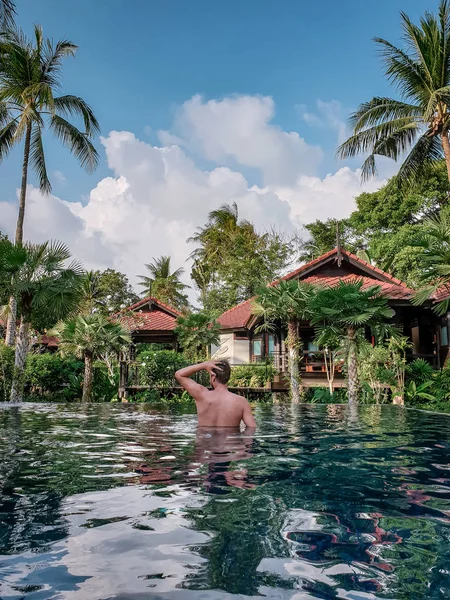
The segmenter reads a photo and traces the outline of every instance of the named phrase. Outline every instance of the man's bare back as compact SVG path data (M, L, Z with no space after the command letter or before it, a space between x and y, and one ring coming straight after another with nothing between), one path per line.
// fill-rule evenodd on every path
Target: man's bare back
M226 361L208 361L179 370L174 375L180 384L194 399L196 403L199 426L224 427L238 427L242 420L247 427L255 428L256 424L248 401L239 395L231 393L227 388L227 384L229 377L230 367ZM210 373L212 390L210 390L190 379L192 375L202 370L206 370Z

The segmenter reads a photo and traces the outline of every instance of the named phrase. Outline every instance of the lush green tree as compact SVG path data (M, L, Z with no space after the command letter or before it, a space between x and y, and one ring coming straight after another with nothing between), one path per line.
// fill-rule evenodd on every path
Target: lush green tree
M300 260L304 262L308 262L335 248L337 244L338 231L341 244L348 249L352 248L351 239L351 231L346 220L327 219L326 221L317 220L304 226L304 229L309 232L310 237L302 243L301 248Z
M369 329L378 338L386 336L390 329L386 321L393 316L394 311L388 307L386 298L380 294L380 286L371 286L364 290L361 279L354 282L340 282L337 286L318 288L309 305L311 316L311 323L317 328L319 336L327 331L345 340L348 348L347 357L347 371L349 403L356 403L358 399L359 384L357 351L358 337L363 337L365 329Z
M142 296L151 296L177 309L188 307L188 300L187 296L184 292L189 286L183 283L180 279L184 272L183 267L171 272L171 258L168 256L162 256L158 258L153 258L153 262L145 265L151 275L142 275L138 276L141 281L137 284L144 288L142 292Z
M419 252L418 256L422 269L420 282L422 286L414 299L414 303L421 304L426 300L440 288L450 290L450 214L442 214L441 216L428 219L417 233L416 242ZM450 303L450 293L443 295L441 301L437 304L435 309L438 314L442 315L449 311Z
M10 274L9 293L18 299L21 317L18 337L15 350L15 366L14 375L10 397L11 401L21 401L23 393L23 374L30 343L30 330L33 313L43 310L51 312L55 319L62 319L76 309L80 298L80 281L82 277L82 267L73 261L68 267L67 262L70 258L70 251L64 244L57 242L38 244L19 244L13 245L8 241L4 241L0 243L0 270Z
M102 359L108 354L120 352L131 340L129 332L124 329L121 324L115 323L98 313L83 315L78 315L59 326L55 331L60 339L60 348L62 353L74 355L84 360L84 374L82 402L91 401L94 370L93 371L94 361Z
M126 275L110 268L103 271L97 271L97 285L100 302L103 307L103 311L107 314L115 313L133 304L139 300L139 296L134 291Z
M437 15L426 12L419 25L415 25L405 13L401 13L404 50L381 38L375 38L383 59L386 77L397 89L401 100L378 96L360 105L350 118L353 135L338 148L338 155L342 158L349 158L361 153L369 153L362 166L362 178L366 179L377 173L376 156L383 156L396 160L408 153L399 170L398 181L410 184L420 179L427 166L444 156L450 181L450 111L449 107L450 89L450 3L446 0L440 0Z
M85 313L100 312L105 315L116 313L130 305L138 301L139 297L134 292L130 284L126 275L112 269L107 269L104 271L91 271L86 273L83 283L83 299L81 303L80 310Z
M394 232L376 234L371 238L369 246L369 253L372 263L393 275L404 282L411 287L417 287L422 277L422 268L421 251L415 243L416 237L422 226L419 223L414 225L405 225Z
M288 333L286 344L288 348L288 365L290 376L290 388L293 402L299 402L299 365L301 345L299 335L299 321L311 319L310 307L315 291L311 285L298 281L281 281L278 285L265 287L260 290L252 308L252 313L263 318L262 329L274 329L276 322L280 322L287 327Z
M370 193L364 192L355 199L357 207L348 220L348 225L354 236L361 236L367 240L373 235L379 233L387 233L396 231L404 225L416 224L427 217L437 213L446 202L450 188L445 161L441 161L426 168L423 179L415 183L412 187L405 189L398 186L398 177L394 176L383 186L379 190Z
M23 153L22 176L19 200L19 207L15 237L15 244L22 244L26 202L26 195L29 166L33 169L38 179L40 190L45 194L52 190L46 167L43 139L43 133L46 126L78 160L83 168L90 172L94 170L98 162L98 154L90 139L99 131L99 125L90 106L82 98L72 95L56 95L60 88L61 69L64 58L75 54L77 47L71 42L63 39L55 43L43 37L42 28L35 26L33 40L27 38L21 30L11 30L4 34L0 47L2 58L0 62L0 161L3 161L14 147L23 142ZM15 329L16 303L13 297L10 303L10 314L6 341L8 345L13 345ZM79 117L83 122L82 130L68 120L67 117Z
M289 238L272 230L261 233L257 232L253 224L246 220L239 219L238 207L235 203L231 205L226 204L208 214L208 222L187 241L198 244L191 256L194 260L191 276L200 294L200 299L205 310L219 313L234 305L255 295L258 289L277 278L295 260L298 241L296 237Z
M177 318L177 327L175 330L179 341L183 349L193 356L194 360L198 360L201 358L210 358L210 346L218 344L219 340L220 325L215 320L209 313L202 311L203 312L191 313Z

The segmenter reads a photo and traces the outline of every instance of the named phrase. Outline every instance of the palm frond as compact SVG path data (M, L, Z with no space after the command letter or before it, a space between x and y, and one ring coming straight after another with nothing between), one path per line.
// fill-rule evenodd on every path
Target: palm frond
M91 107L81 98L73 95L64 95L66 96L61 96L54 99L54 105L56 110L66 116L80 116L83 118L85 129L85 133L90 136L100 132L100 127Z
M40 190L43 194L49 194L51 191L51 184L49 180L46 168L46 164L42 136L42 131L40 125L35 125L32 131L30 151L30 159L31 165L38 177Z
M51 120L51 128L60 141L66 146L79 161L82 167L91 172L98 166L99 156L95 148L86 135L79 131L79 129L58 115L54 115Z

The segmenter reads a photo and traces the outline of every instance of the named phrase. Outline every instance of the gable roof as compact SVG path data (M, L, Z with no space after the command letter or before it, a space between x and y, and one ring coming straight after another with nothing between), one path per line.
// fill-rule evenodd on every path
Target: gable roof
M182 315L179 311L155 298L148 296L125 309L118 314L119 319L123 326L132 331L173 331L177 325L177 318Z
M380 286L380 292L391 300L410 300L414 292L398 279L351 253L341 249L342 259L366 273L363 275L346 273L341 276L327 276L313 273L326 263L336 261L338 250L336 248L303 265L270 284L272 286L276 285L283 280L288 281L297 278L312 284L319 284L332 287L336 285L341 281L348 282L362 279L364 289L376 285ZM251 298L222 313L217 320L222 329L234 329L245 328L252 316L252 303L255 298Z
M163 311L176 317L181 316L181 312L157 299L151 296L148 296L144 298L126 308L125 308L123 312L131 311L135 312L140 309L143 310L147 306L152 307L154 306Z

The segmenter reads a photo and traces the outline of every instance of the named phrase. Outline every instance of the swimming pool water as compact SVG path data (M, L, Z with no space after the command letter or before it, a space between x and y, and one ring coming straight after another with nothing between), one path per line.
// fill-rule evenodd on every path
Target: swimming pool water
M50 599L99 600L281 598L296 600L385 598L414 600L450 598L450 417L389 406L264 405L256 408L258 428L254 435L229 431L196 430L196 415L155 410L147 405L25 405L18 407L0 405L0 600L44 600Z

